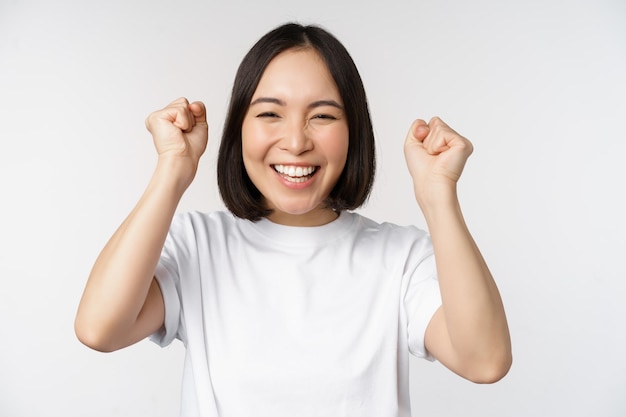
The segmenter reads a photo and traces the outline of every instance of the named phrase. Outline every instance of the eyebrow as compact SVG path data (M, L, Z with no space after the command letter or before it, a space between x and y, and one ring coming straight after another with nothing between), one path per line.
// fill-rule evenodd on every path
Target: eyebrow
M306 108L312 109L317 107L326 106L331 106L343 110L343 106L334 100L331 99L327 100L318 100L311 103ZM277 98L271 97L260 97L255 100L251 102L250 106L261 103L269 103L276 104L281 106L285 106L286 104L284 101Z

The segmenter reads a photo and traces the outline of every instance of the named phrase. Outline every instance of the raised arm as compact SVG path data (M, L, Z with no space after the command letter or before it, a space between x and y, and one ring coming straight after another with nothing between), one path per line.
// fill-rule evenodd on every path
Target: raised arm
M433 243L442 299L442 305L432 318L425 335L426 348L433 356L450 369L464 378L480 383L490 383L501 379L508 371L512 361L510 337L506 318L500 295L490 272L465 223L457 196L456 186L466 161L473 149L471 143L448 126L440 118L432 118L429 123L417 119L410 128L404 147L407 164L413 180L415 196L427 222Z
M75 321L75 332L80 341L91 348L101 351L113 351L130 345L144 338L160 328L164 320L164 307L162 295L153 275L176 208L183 194L194 178L200 157L206 148L208 135L205 107L201 102L189 103L185 98L180 98L161 110L152 113L146 120L146 125L153 137L158 154L157 166L146 190L135 207L110 239L95 262L81 300Z

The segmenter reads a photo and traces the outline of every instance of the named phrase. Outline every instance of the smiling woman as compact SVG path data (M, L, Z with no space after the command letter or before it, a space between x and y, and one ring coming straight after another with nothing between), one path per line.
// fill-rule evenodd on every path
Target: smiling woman
M208 129L204 104L179 98L145 120L158 152L157 167L143 197L103 249L91 272L76 318L76 333L82 342L103 352L122 348L149 336L163 347L178 337L186 346L182 402L182 416L410 416L408 354L440 362L464 378L481 383L495 382L507 373L512 359L507 323L497 287L463 220L456 192L457 183L473 145L438 118L414 121L405 141L405 155L417 199L432 235L416 228L375 222L351 211L362 205L369 195L374 175L374 140L364 87L349 54L333 36L318 27L287 24L268 33L246 54L237 74L218 158L218 183L229 212L174 214L181 197L194 178L200 158L206 148Z
M322 59L315 50L308 48L300 50L288 50L278 55L266 68L253 97L253 101L244 119L242 130L242 150L245 169L253 184L262 193L264 206L272 211L268 218L277 223L295 226L319 226L337 218L337 212L326 205L326 199L342 173L347 160L349 138L348 125L339 92Z
M324 202L326 206L336 211L357 209L367 200L374 181L375 165L375 141L365 91L358 71L348 52L339 41L326 31L316 27L302 27L295 24L286 24L262 37L243 59L236 76L218 158L218 183L221 195L228 209L239 217L256 220L269 215L270 209L264 204L263 196L251 181L244 168L238 164L243 161L241 143L244 119L262 103L277 105L273 110L290 104L290 108L299 103L287 103L284 97L276 97L271 94L288 94L280 90L269 90L291 88L293 94L306 87L310 89L309 94L321 94L325 91L313 91L309 82L315 79L317 87L327 89L326 96L310 97L306 105L307 114L319 107L326 112L317 112L317 119L335 115L342 123L347 123L349 148L345 168ZM291 81L289 87L268 70L275 68ZM262 80L266 90L258 89ZM310 127L317 126L320 122L316 120ZM280 56L282 64L274 61ZM305 75L303 71L309 76L308 80L303 79Z

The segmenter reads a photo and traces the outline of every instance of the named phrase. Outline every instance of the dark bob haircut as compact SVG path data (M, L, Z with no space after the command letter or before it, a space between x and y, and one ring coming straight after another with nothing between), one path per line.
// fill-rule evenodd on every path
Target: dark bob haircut
M226 206L235 216L255 221L270 214L271 210L265 204L264 197L251 181L244 167L242 152L242 124L261 77L271 60L285 50L313 48L321 56L336 84L344 105L349 131L349 146L346 164L340 177L325 202L326 206L336 211L353 210L361 206L368 198L373 184L375 171L375 146L373 130L365 92L360 75L351 57L343 45L330 33L318 27L289 23L276 28L265 35L253 46L243 59L236 74L218 156L217 178L220 194Z

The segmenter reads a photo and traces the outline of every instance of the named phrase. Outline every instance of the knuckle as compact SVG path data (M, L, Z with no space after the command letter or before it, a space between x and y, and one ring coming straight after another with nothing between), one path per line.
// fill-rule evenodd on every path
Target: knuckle
M152 112L146 117L145 121L145 125L148 130L150 130L154 123L154 122L157 117L157 112Z
M186 97L180 97L178 98L172 102L172 104L176 104L181 105L189 104L189 103Z

